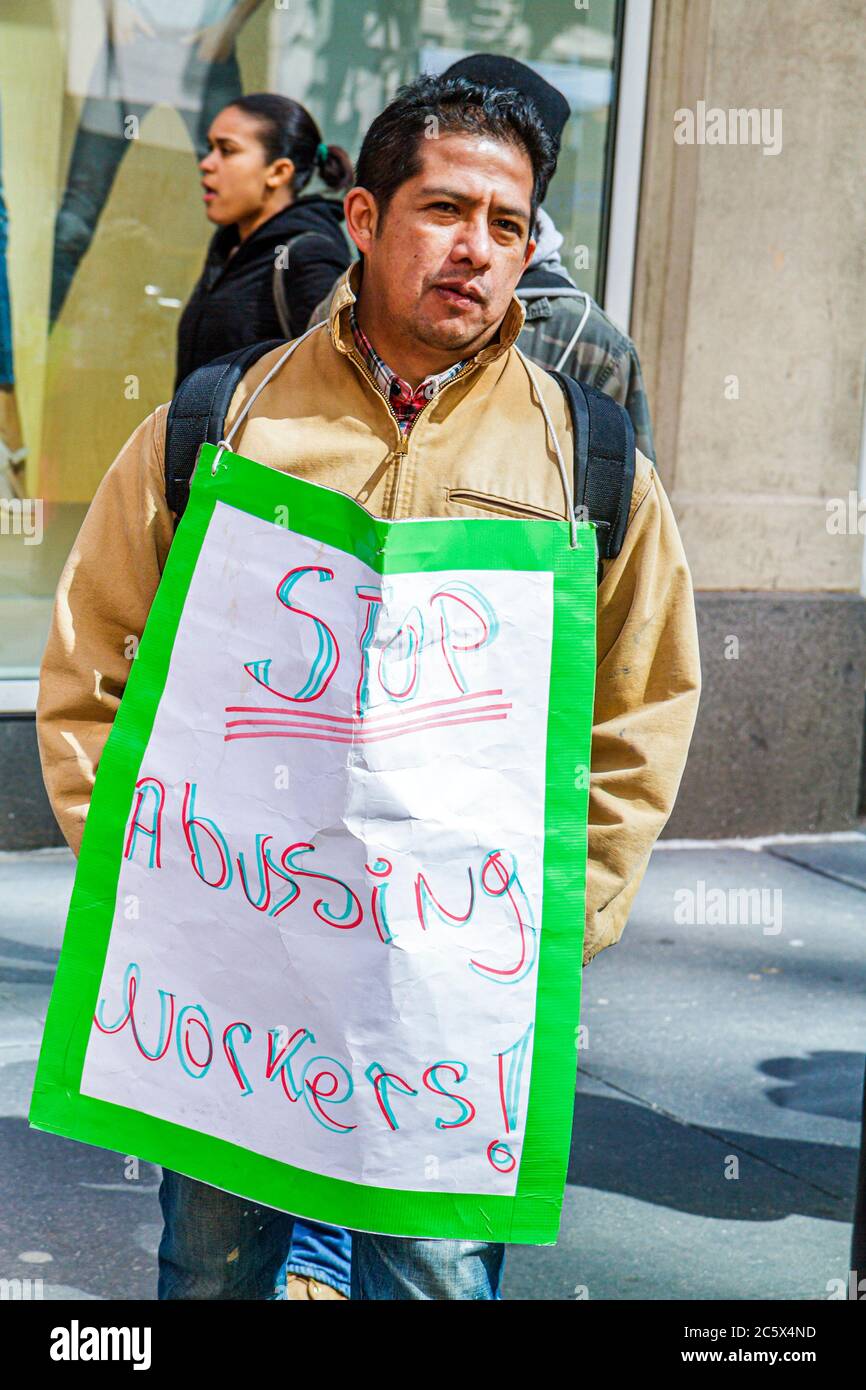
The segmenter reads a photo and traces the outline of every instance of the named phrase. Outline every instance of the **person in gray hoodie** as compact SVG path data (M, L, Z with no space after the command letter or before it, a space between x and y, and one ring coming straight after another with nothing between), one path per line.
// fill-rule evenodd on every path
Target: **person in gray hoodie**
M531 359L549 370L558 370L609 395L627 410L634 428L636 447L654 462L655 456L650 415L637 348L631 338L619 328L588 293L578 288L559 256L564 239L543 207L538 213L536 227L537 249L515 292L526 307L526 320L517 345ZM558 152L570 109L565 96L526 64L494 54L473 54L451 65L445 74L514 88L534 102Z

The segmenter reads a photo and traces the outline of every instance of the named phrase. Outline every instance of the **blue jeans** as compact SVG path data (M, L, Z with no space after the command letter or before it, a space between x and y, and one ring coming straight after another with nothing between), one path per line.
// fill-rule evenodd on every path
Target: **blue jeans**
M301 1218L295 1218L289 1256L286 1265L286 1272L313 1278L334 1288L346 1296L350 1297L352 1244L352 1238L349 1232L341 1228L307 1221Z
M159 1197L165 1224L159 1250L158 1300L279 1300L285 1296L281 1279L295 1219L291 1214L262 1206L163 1168ZM355 1300L494 1300L497 1290L504 1253L503 1245L455 1240L409 1239L354 1232L352 1238L351 1297Z

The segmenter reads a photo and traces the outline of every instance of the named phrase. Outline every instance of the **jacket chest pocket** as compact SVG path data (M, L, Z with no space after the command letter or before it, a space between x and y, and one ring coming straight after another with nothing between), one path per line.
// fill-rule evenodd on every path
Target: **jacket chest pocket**
M561 521L565 519L565 507L560 511L539 507L528 503L500 497L496 495L459 488L450 488L447 494L448 502L463 506L471 507L487 513L518 518L531 518Z

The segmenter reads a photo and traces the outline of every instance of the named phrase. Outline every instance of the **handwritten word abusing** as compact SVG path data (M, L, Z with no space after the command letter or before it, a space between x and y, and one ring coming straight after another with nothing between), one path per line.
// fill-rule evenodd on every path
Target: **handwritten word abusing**
M531 905L521 880L516 855L501 847L479 851L475 866L469 862L456 887L453 869L449 867L447 888L433 886L433 872L416 871L398 885L393 884L394 863L383 855L363 864L363 881L354 883L327 868L315 844L298 840L277 851L272 834L255 833L253 851L233 850L226 832L214 818L202 815L197 808L197 783L185 781L178 825L166 814L167 789L161 780L143 776L138 782L124 842L124 857L157 872L164 867L166 833L182 836L191 870L204 886L221 893L234 888L249 907L273 920L289 911L307 913L312 925L342 932L370 929L384 946L392 945L403 928L425 933L438 924L458 930L475 921L497 935L496 964L471 955L467 966L477 975L496 984L516 984L526 978L537 962L538 936ZM514 937L513 958L506 965L501 963L502 930Z

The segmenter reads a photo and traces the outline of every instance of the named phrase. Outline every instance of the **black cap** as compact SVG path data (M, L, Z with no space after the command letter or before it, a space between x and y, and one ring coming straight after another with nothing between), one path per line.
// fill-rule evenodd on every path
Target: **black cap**
M570 114L569 104L561 92L527 65L510 58L493 54L473 54L452 64L441 76L448 77L464 77L470 80L503 88L512 88L531 99L538 111L544 126L554 143L556 154L559 153L562 132Z

